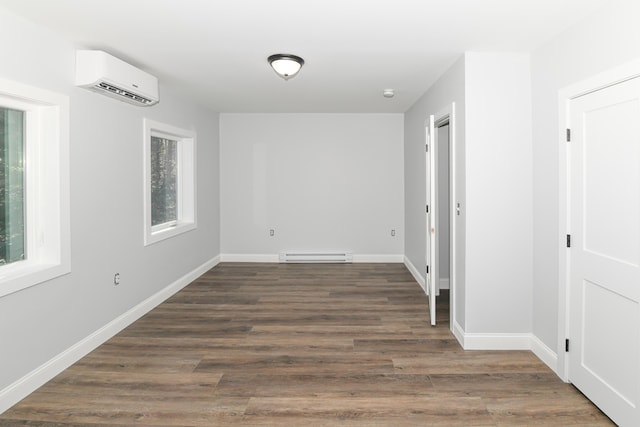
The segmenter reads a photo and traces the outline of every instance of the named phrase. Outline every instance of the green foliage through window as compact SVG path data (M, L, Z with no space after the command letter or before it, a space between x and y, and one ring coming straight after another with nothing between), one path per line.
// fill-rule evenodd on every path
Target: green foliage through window
M177 156L178 150L178 141L155 136L151 136L151 151L150 155L151 173L151 225L154 226L177 221L178 217L178 202L177 198L178 192L177 172L178 162Z
M25 203L24 194L25 190L24 155L24 126L25 116L23 111L16 110L0 107L0 265L8 264L25 259Z

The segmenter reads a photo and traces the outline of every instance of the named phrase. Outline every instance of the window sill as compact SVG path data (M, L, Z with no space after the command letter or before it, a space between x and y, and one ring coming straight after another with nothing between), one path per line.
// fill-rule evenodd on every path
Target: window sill
M39 284L69 273L70 269L70 264L42 264L30 265L19 261L18 263L10 264L4 267L0 268L0 297L2 297Z
M147 246L176 236L187 232L196 228L196 222L190 222L188 223L180 223L176 225L159 230L155 231L148 230L148 231L145 235L145 246Z

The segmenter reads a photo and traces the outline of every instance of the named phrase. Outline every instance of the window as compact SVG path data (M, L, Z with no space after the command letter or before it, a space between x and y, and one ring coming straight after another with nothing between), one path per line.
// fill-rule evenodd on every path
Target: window
M24 184L24 120L25 112L0 106L0 265L4 265L25 259L25 251Z
M145 119L144 124L145 176L145 246L196 228L195 207L195 134L190 131Z
M178 184L177 173L177 157L178 141L153 135L151 137L151 149L150 153L151 159L151 222L152 228L160 229L175 226L178 220L177 197Z
M0 297L70 272L69 229L69 210L68 97L41 89L5 80L0 80Z

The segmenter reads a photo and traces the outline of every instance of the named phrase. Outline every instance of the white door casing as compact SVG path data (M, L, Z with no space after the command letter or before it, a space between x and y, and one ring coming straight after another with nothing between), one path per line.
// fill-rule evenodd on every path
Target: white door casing
M570 99L567 114L571 137L567 147L567 233L570 237L565 274L568 280L566 292L566 330L570 345L565 372L566 377L618 424L631 426L640 425L640 413L637 407L640 402L640 133L640 77L604 87L594 88Z

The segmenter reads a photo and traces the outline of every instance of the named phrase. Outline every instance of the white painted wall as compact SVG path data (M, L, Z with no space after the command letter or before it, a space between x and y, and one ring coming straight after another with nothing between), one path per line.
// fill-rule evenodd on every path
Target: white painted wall
M425 153L425 124L431 114L436 114L451 106L451 102L455 102L456 161L456 199L465 207L464 149L465 143L465 58L461 57L405 114L404 141L405 207L405 257L424 281L426 265L426 187L427 183ZM457 258L459 262L457 266L456 277L456 323L462 326L465 324L465 273L464 268L465 210L463 209L456 223Z
M0 9L0 38L12 41L3 45L0 77L66 94L70 97L71 231L71 274L0 298L0 393L13 383L187 273L217 256L219 252L218 114L198 107L180 96L169 87L161 85L161 102L157 106L144 108L132 106L74 86L75 47L57 36ZM197 186L198 228L192 232L146 247L143 243L143 120L144 116L197 132ZM113 274L120 272L121 284L113 286Z
M405 225L407 229L405 254L419 272L423 272L425 263L425 192L424 125L428 116L444 109L449 102L456 101L456 202L461 202L461 215L456 217L457 249L455 321L465 334L528 334L531 330L532 261L532 176L530 60L528 54L510 53L466 53L405 115Z
M249 260L248 255L261 255L263 260L274 260L278 252L285 250L311 251L326 250L350 250L356 255L383 258L391 254L399 262L402 258L404 243L403 190L403 116L399 114L222 114L220 118L221 142L221 250L224 255L239 255ZM270 238L269 229L275 229L275 235ZM390 236L393 228L396 233L395 237Z
M467 215L466 262L467 333L527 333L531 331L532 260L533 219L532 214L532 163L530 58L528 54L512 53L466 53L466 211Z
M559 136L558 131L558 90L571 84L626 62L640 58L640 1L612 1L607 6L537 49L532 56L533 108L533 194L534 236L533 333L552 350L558 351L558 262L561 238L559 234L558 155Z

